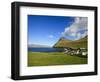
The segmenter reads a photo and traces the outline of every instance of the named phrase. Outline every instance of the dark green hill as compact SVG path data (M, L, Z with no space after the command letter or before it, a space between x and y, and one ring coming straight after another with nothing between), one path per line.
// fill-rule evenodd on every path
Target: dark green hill
M71 48L87 48L87 42L88 44L87 39L88 41L88 36L85 37L79 40L71 41L73 40L68 40L64 38L60 38L58 41L53 47L58 48L70 47Z

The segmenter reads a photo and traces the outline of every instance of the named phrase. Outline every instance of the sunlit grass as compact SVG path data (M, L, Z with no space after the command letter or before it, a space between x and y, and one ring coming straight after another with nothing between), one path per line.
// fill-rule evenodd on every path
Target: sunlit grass
M28 66L42 66L57 65L68 65L83 64L87 64L87 58L78 56L73 56L65 54L62 52L29 52L28 55Z

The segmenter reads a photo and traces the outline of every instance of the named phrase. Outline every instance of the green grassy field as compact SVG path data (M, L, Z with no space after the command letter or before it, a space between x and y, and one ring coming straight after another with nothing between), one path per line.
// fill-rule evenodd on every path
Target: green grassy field
M68 65L83 64L87 64L87 58L85 57L73 56L65 54L62 52L46 52L48 53L44 52L28 52L28 66L42 66L57 65Z

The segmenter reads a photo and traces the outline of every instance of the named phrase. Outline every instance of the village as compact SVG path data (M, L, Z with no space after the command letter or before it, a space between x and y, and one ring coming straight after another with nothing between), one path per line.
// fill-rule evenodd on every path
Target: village
M87 49L85 48L79 48L75 49L71 48L64 48L64 53L68 55L74 55L87 56L88 54Z

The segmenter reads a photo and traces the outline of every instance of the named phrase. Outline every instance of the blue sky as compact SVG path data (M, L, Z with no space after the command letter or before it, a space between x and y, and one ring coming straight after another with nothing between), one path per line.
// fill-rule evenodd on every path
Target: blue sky
M28 44L38 44L52 46L61 38L59 37L65 37L67 39L72 40L76 40L82 38L81 34L82 36L84 33L84 37L87 33L87 29L85 29L83 28L88 26L86 26L87 18L82 19L84 18L82 17L75 17L55 16L35 15L28 15ZM79 25L80 24L81 24L80 26L82 25L82 27L80 27L82 29L78 30L76 29L79 29ZM85 20L85 24L83 24L84 22ZM75 29L74 27L75 25Z

